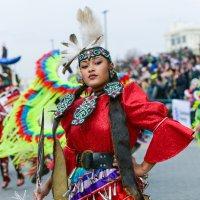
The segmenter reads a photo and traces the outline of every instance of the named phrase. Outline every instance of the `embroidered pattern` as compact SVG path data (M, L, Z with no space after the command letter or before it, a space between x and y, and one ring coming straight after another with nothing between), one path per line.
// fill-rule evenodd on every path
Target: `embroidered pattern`
M67 94L67 95L63 97L57 105L57 109L55 113L54 112L55 118L56 118L61 116L64 112L73 102L75 98L76 97L72 94Z
M93 58L100 55L104 56L106 58L111 61L111 58L109 52L105 49L101 47L95 47L84 51L80 53L78 57L79 63L84 60L88 59Z
M84 101L76 110L73 116L73 119L71 123L73 125L77 125L82 124L85 120L94 110L95 109L98 96L94 95L87 97ZM123 85L119 82L115 81L117 82L111 82L107 84L104 88L105 93L113 98L117 97L121 92L123 88Z
M120 179L120 174L119 169L115 168L106 169L106 170L101 169L91 170L86 170L83 168L76 168L69 179L69 189L63 196L67 197L67 199L72 200L80 200L91 199L95 200L100 198L95 198L95 197L97 193L100 197L101 195L102 200L106 200L117 199L118 195L120 195L120 191L119 194L117 188L117 183ZM145 200L150 200L149 196L143 193L144 191L148 186L147 176L143 177L137 178L137 182L141 191L143 194L145 198ZM124 199L128 198L128 196Z
M88 116L92 113L96 106L96 102L97 96L94 95L92 96L87 97L84 101L76 110L74 114L73 119L71 123L73 125L78 125L83 123Z
M107 84L104 88L104 90L107 94L113 98L117 97L121 92L123 88L123 85L119 82L115 81L117 82L111 82Z

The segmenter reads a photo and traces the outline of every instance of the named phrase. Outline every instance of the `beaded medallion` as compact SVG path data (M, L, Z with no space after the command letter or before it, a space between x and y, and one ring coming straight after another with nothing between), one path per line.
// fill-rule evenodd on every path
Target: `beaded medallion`
M78 125L82 124L85 120L94 110L95 109L98 96L97 95L93 95L88 97L87 96L83 102L76 110L73 116L73 119L71 123L73 125ZM113 98L117 97L121 92L123 88L123 85L120 83L116 81L117 82L111 82L106 85L103 90L104 90L107 95L112 97Z
M104 88L104 90L107 94L108 95L112 97L113 98L117 97L121 92L123 88L123 85L119 82L115 81L117 82L111 82L107 84L106 85Z
M73 119L71 123L73 125L78 125L83 123L88 116L92 113L96 106L96 102L97 96L93 95L88 97L84 100L84 101L76 110L73 116Z

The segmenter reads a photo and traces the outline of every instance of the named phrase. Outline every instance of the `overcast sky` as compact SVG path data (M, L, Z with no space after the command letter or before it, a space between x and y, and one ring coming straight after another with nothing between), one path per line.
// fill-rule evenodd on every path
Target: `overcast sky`
M103 16L102 11L106 9L109 10L107 17L108 23L108 48L111 52L113 58L119 57L123 57L128 50L134 48L145 53L149 51L155 53L164 50L164 34L168 31L170 26L175 22L183 22L200 24L200 0L0 0L0 44L5 43L9 49L9 56L12 57L22 55L22 60L15 66L15 70L19 73L21 77L32 78L34 77L35 62L42 54L52 49L51 39L54 39L54 44L56 48L61 48L60 42L65 40L70 33L75 33L79 30L75 18L77 9L87 6L91 7L96 13L103 23Z

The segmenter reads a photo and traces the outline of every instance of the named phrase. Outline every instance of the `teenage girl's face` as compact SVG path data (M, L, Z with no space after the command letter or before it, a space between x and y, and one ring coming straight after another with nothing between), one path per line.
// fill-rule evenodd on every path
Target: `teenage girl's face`
M82 77L83 80L86 85L93 88L95 92L103 88L105 84L109 81L109 68L110 70L113 66L113 64L109 62L108 61L107 59L102 56L99 56L92 58L89 60L85 60L80 63L80 69Z

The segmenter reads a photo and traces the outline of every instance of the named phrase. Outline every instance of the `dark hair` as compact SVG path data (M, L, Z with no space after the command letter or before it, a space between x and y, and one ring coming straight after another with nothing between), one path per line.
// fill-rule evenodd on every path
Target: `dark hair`
M114 151L117 161L121 176L122 180L122 184L125 189L131 194L136 194L133 196L141 197L138 199L144 200L138 184L136 180L135 172L134 171L132 161L130 141L129 132L126 123L126 117L122 106L120 103L120 96L118 96L115 98L110 97L110 109L109 113L111 125L111 131L113 146ZM118 79L116 72L110 81L117 81ZM123 156L126 155L125 157Z
M80 96L83 92L88 86L84 83L83 85L79 87L77 91L75 93L75 100L80 97Z

